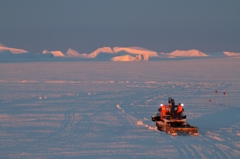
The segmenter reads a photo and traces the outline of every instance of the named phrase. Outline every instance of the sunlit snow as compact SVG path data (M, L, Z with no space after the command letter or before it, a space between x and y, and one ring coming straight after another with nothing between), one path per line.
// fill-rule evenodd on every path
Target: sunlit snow
M64 57L64 54L60 51L49 51L45 50L41 53L45 54L49 54L47 53L53 54L54 57Z
M232 52L223 52L226 56L239 57L240 57L240 53Z
M202 52L198 50L192 49L194 50L176 50L170 53L169 55L172 56L177 56L175 57L182 56L188 57L191 56L189 57L196 56L208 56Z
M0 44L0 52L3 52L8 51L14 54L28 53L28 51L21 49L8 47L2 44Z
M204 53L200 51L195 49L189 50L176 50L170 53L159 52L147 49L140 47L113 47L113 48L105 46L106 47L101 47L89 53L81 53L73 49L68 48L67 52L63 52L59 50L53 51L44 50L42 53L31 53L27 51L22 49L18 49L4 46L3 44L0 44L0 62L15 62L20 61L27 62L36 61L68 61L159 61L166 60L166 58L186 58L190 57L192 58L225 57L240 57L239 53L234 52L230 52L224 51L226 52L208 53Z
M57 158L167 158L240 158L240 108L239 104L240 88L239 58L203 58L197 59L187 58L179 60L171 59L159 61L139 62L85 62L81 61L69 62L10 62L0 63L0 108L0 158ZM185 113L188 123L198 127L200 136L192 136L181 134L174 137L164 132L158 131L155 125L151 120L151 115L156 115L160 103L167 103L168 96L174 98L176 102L185 103Z

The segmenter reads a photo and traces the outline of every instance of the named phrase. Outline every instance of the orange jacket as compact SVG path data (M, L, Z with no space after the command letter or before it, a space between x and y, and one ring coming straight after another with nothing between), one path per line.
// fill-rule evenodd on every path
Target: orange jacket
M164 115L166 114L167 110L167 105L166 107L165 105L161 107L161 114Z
M183 112L183 108L180 104L179 106L178 104L177 113L182 113Z

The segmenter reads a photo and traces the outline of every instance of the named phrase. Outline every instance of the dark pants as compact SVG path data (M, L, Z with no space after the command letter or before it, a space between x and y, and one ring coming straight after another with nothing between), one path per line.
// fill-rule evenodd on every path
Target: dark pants
M175 105L172 105L171 110L171 115L173 119L176 118Z
M178 119L182 119L182 112L178 113L177 112L177 117Z

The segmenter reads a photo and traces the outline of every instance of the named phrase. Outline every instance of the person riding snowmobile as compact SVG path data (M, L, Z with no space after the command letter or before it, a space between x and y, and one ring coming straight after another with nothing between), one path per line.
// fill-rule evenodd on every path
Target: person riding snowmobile
M180 103L179 103L177 107L177 118L180 119L182 118L182 114L184 110L183 106L185 105Z

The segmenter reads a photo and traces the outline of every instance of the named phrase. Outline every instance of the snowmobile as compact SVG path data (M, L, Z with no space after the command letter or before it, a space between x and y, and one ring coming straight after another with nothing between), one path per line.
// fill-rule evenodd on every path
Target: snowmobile
M169 97L168 99L168 103L167 107L165 104L165 106L167 109L166 113L163 115L159 113L158 112L156 116L153 116L151 117L153 122L156 122L156 125L159 131L164 131L169 134L173 136L175 136L179 133L189 134L190 135L197 136L199 135L198 131L198 127L192 126L186 122L186 114L185 116L181 114L180 116L176 114L177 110L175 109L179 106L177 105L175 105L175 100ZM161 108L159 108L159 111L161 111ZM163 104L160 105L163 106Z

